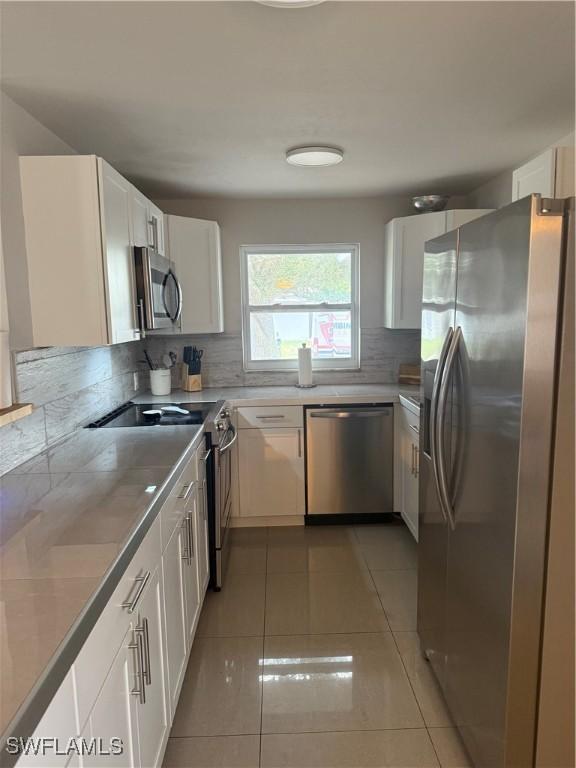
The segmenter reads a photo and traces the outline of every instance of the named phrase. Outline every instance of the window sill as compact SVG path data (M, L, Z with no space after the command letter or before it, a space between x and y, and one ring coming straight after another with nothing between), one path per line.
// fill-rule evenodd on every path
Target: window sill
M0 427L7 425L32 414L33 410L33 404L15 404L7 408L0 409Z

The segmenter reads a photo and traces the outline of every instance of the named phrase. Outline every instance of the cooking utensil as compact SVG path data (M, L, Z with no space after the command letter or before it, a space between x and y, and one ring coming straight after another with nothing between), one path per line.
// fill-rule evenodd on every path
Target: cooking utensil
M156 366L153 362L147 350L144 350L144 355L149 366L150 370L155 370Z
M189 413L188 411L179 407L180 406L165 406L161 408L162 413L167 413L184 415L188 415Z

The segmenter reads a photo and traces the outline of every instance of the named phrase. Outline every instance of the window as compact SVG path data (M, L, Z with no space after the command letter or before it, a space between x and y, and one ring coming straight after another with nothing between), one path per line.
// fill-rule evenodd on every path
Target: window
M314 368L359 368L358 293L359 245L339 245L280 246L242 246L241 251L244 365L247 370L283 370L297 368L297 350L304 343L311 346Z

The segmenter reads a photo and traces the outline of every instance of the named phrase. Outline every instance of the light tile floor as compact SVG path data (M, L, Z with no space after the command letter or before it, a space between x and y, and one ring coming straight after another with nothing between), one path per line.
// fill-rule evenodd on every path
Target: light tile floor
M416 600L417 548L408 530L400 523L381 526L233 529L227 578L222 592L207 595L164 762L165 768L435 768L468 768L467 759L430 670L419 651L416 630Z

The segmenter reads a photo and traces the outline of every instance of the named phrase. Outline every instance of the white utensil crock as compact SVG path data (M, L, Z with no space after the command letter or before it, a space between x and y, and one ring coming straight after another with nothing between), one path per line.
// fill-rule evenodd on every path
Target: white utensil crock
M158 369L150 371L150 382L152 394L161 396L170 394L171 390L171 371L168 369Z

